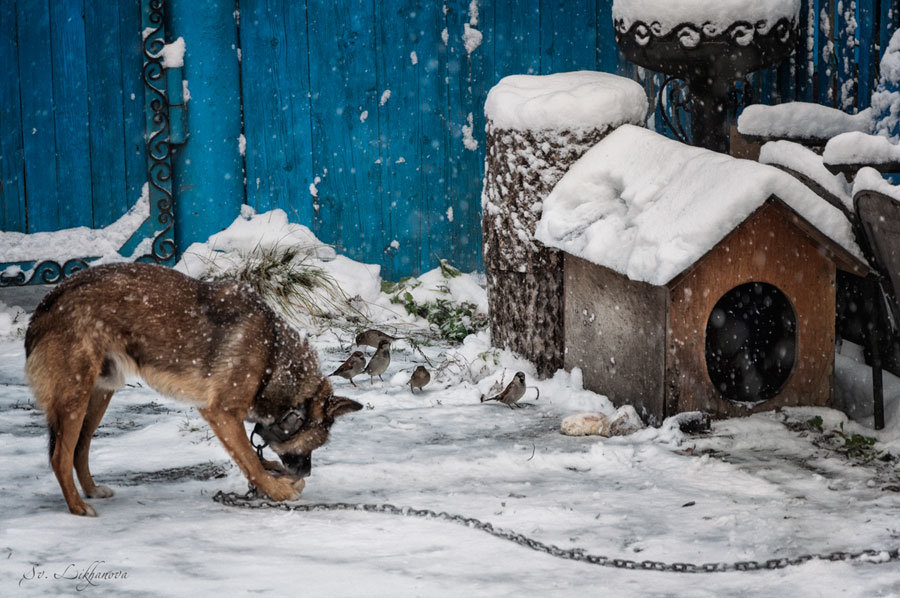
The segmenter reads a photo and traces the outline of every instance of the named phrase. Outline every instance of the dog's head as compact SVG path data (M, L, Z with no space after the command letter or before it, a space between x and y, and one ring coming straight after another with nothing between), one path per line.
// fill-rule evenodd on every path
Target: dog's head
M336 417L362 409L363 405L350 399L333 395L331 384L324 379L313 396L281 416L279 420L269 427L269 432L275 436L269 438L269 445L279 457L290 474L299 477L307 477L311 470L311 454L315 450L328 442L330 428Z

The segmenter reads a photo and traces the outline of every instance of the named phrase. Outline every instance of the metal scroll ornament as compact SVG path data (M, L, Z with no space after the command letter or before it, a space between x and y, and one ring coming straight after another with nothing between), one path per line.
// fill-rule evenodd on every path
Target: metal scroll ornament
M169 135L169 104L166 92L166 80L161 54L164 44L164 0L142 0L143 37L142 50L144 58L143 75L145 86L145 102L147 149L147 171L152 219L161 227L153 240L151 251L136 260L144 262L170 263L175 255L174 228L174 207L172 189L172 170Z
M145 119L147 166L150 200L150 211L148 219L135 234L153 239L149 252L138 257L137 261L172 264L175 254L174 229L174 213L169 131L169 104L165 86L166 78L160 53L164 45L164 0L142 0L142 28L143 78L145 85ZM0 265L0 288L38 284L56 284L89 266L98 256L68 259L63 264L53 260L31 261Z
M778 63L788 57L796 47L799 37L796 19L781 18L770 26L767 21L752 22L739 20L723 27L710 23L699 24L683 23L667 30L658 22L633 21L627 24L624 19L615 19L614 24L616 41L626 58L640 66L669 76L663 88L671 87L665 105L676 109L672 113L679 122L663 112L668 125L687 139L687 127L679 118L678 107L690 114L690 138L694 144L718 151L728 151L728 115L735 112L737 95L743 95L740 87L735 88L735 82L744 81L747 74ZM689 93L683 83L672 83L678 80L686 83ZM661 90L660 101L665 98Z

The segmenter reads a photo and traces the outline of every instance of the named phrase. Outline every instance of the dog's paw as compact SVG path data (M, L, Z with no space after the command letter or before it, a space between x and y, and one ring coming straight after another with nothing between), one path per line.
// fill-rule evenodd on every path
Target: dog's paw
M76 515L90 517L97 517L97 512L91 505L86 503L81 504L70 507L70 512Z
M97 485L90 491L85 493L88 498L108 498L114 496L114 491L110 488L104 485Z
M286 476L277 479L273 478L269 488L264 492L272 499L276 501L286 501L295 500L299 498L305 486L305 480L301 478L295 479Z

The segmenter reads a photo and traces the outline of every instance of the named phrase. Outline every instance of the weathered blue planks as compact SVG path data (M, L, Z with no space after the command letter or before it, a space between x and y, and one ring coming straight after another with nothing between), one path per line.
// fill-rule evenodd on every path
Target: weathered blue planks
M51 54L50 13L46 0L17 0L17 9L19 65L22 129L24 148L26 194L26 205L28 232L55 230L62 226L59 214L61 198L57 197L57 166L55 153L46 150L56 146L56 134L53 105L53 74Z
M597 68L597 49L593 42L597 39L598 32L597 7L595 1L541 0L540 7L541 74Z
M245 0L240 7L241 22L240 35L242 60L253 67L242 69L243 118L245 136L246 202L260 212L276 208L284 209L293 220L311 226L314 218L313 200L309 192L312 170L312 140L309 113L310 94L309 83L309 53L305 3L286 0Z
M141 23L140 0L121 0L117 2L119 18L118 32L121 74L123 129L123 153L125 164L126 185L125 190L127 207L131 207L140 196L142 187L147 182L146 163L146 150L144 136L144 86L142 76L143 57L141 47Z
M364 117L364 111L376 108L377 96L375 38L375 20L373 3L362 0L335 3L328 0L310 0L307 4L309 43L309 77L311 93L312 169L310 183L315 185L314 207L316 218L313 229L322 241L338 245L349 255L357 259L380 262L383 245L374 242L377 223L376 213L381 207L377 191L378 146L369 142L377 137L378 119ZM415 158L398 153L390 158L395 162ZM397 204L397 212L409 209L404 204ZM415 166L411 161L404 166L411 169Z
M92 196L91 181L90 125L86 81L85 55L84 6L82 0L69 0L65 2L50 2L50 37L52 57L53 97L54 122L56 135L57 187L57 196L59 203L59 227L92 226L92 202L82 200ZM101 86L97 93L108 93Z
M195 241L202 241L231 224L238 215L244 198L243 172L238 140L241 133L240 112L241 103L239 65L237 55L237 27L234 3L224 0L196 0L190 3L171 2L166 4L166 32L170 40L183 36L185 41L184 74L190 93L188 124L190 139L173 153L176 246L182 251Z
M0 88L3 112L0 128L0 176L3 180L0 221L3 230L33 232L85 225L102 228L117 219L136 201L147 175L144 157L142 92L140 42L140 16L138 0L104 3L87 0L11 0L0 5L0 50L6 76Z
M15 231L25 231L26 220L24 165L18 59L15 3L3 1L0 5L0 67L5 74L0 80L0 152L0 214L0 230Z
M90 206L93 212L92 225L97 228L107 226L128 209L135 198L128 196L126 177L124 121L122 79L122 56L118 31L119 22L118 5L114 3L99 5L88 0L85 5L84 36L88 41L86 49L86 63L87 103L90 129L89 158L92 194Z

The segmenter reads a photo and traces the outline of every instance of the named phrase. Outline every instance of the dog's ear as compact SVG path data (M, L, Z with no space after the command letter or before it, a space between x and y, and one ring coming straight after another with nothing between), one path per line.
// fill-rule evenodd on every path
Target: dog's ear
M330 399L326 407L326 414L333 419L341 415L357 411L362 409L363 405L348 398L333 396Z

